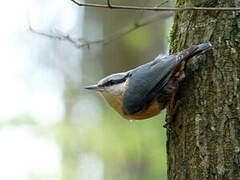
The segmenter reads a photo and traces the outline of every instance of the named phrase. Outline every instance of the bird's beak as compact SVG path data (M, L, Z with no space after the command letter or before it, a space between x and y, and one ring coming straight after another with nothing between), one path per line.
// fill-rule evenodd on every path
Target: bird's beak
M99 85L90 85L92 86L87 86L83 88L90 90L95 90L99 91L103 90L103 88L98 86Z

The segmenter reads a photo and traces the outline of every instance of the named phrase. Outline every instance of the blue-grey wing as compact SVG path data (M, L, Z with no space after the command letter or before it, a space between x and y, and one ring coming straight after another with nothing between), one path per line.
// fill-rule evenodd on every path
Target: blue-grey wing
M123 111L127 114L133 114L141 110L153 100L158 95L161 90L166 84L175 71L178 65L192 53L193 53L196 47L192 47L180 53L175 54L165 57L157 57L154 61L150 62L130 71L130 76L127 89L124 95L123 102Z
M171 57L172 58L171 60L163 59L162 58L161 62L157 62L156 60L150 63L141 66L135 69L130 72L130 76L128 84L128 87L124 95L123 102L123 111L127 114L133 114L139 111L144 108L145 105L149 103L153 98L154 94L153 89L156 89L155 92L159 89L164 86L169 79L172 73L172 71L176 65L176 57Z
M211 48L212 44L208 42L193 46L178 53L165 57L158 57L153 61L138 67L130 71L129 70L130 75L128 87L124 95L123 102L123 111L127 114L133 114L141 110L147 106L153 99L158 97L162 89L169 81L171 77L176 71L178 66L181 62L186 60Z

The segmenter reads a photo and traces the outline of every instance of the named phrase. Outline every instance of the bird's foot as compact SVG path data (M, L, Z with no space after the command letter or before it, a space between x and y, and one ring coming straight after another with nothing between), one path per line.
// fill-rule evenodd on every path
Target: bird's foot
M173 107L173 104L170 104L168 108L167 119L166 117L166 122L163 127L166 128L171 131L171 123L175 121L174 115L175 115L177 111L180 106L181 104L182 106L182 102L181 100L177 100L177 101Z

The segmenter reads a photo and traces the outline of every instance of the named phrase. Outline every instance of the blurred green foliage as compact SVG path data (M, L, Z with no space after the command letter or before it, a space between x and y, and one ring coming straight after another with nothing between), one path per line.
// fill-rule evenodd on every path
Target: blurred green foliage
M130 122L121 118L118 114L109 109L104 112L102 121L97 126L91 127L84 127L69 123L61 125L57 129L57 137L58 141L65 151L67 159L65 159L65 179L69 179L70 175L74 176L74 169L78 162L78 157L83 153L95 153L103 159L104 163L104 180L109 180L113 179L118 180L147 180L145 179L154 180L160 179L162 180L166 179L166 170L167 166L166 159L166 130L162 127L165 122L165 114L164 112L157 116L148 120Z
M25 173L29 173L29 180L81 180L79 177L81 162L85 155L91 153L98 156L104 167L104 180L165 180L167 168L166 151L166 129L162 128L165 121L165 112L148 120L130 122L122 118L115 112L109 108L104 108L103 113L96 113L95 118L100 120L97 122L93 122L85 116L73 118L73 111L78 102L82 108L86 104L81 101L87 93L83 88L84 85L94 83L101 78L112 73L126 71L130 69L152 60L155 56L166 52L167 32L168 25L164 19L159 19L159 21L148 26L140 28L116 39L107 44L96 44L89 49L75 49L68 43L65 44L50 37L49 44L43 45L40 39L33 39L29 49L36 59L33 58L34 66L31 63L29 71L31 75L39 71L40 76L51 70L58 70L54 73L56 77L61 74L60 78L56 78L56 88L51 80L47 83L42 83L47 79L49 75L43 79L27 75L26 82L29 87L29 95L27 90L23 93L25 98L25 92L28 96L26 103L33 103L33 107L29 109L29 114L25 114L25 106L16 108L23 108L24 113L11 120L0 119L0 130L19 128L26 132L26 137L31 137L34 142L44 138L44 143L40 144L38 148L41 150L42 145L50 149L50 144L54 146L53 150L57 157L54 159L57 171L53 170L55 174L48 173L48 169L44 169L46 174L39 170L38 165L36 172L31 172L32 168L26 169ZM86 8L84 11L84 19L83 24L79 24L79 20L76 21L76 37L81 37L88 40L96 40L109 37L118 32L122 32L125 28L133 25L140 20L158 15L158 12L128 11L94 8ZM63 114L59 119L51 118L51 107L49 110L47 100L42 107L37 101L41 102L39 97L51 94L58 94L62 102L55 100L60 104L57 108L65 106L56 113ZM163 2L156 0L148 1L144 0L134 1L126 0L122 1L112 0L114 4L141 6L155 6ZM47 164L50 160L48 152L42 152L42 156ZM40 114L43 108L49 115L50 119ZM45 32L51 32L55 27L51 23ZM89 107L89 112L83 108L84 114L94 113ZM14 100L8 99L13 103L12 108L16 107ZM38 152L32 152L33 156L39 156ZM16 155L21 156L18 150L16 147ZM39 46L34 46L35 42L40 42ZM99 3L99 1L95 0L90 3ZM70 36L75 29L68 32ZM36 145L28 144L27 148ZM80 12L79 16L80 20L83 16ZM29 166L34 166L35 161ZM75 11L80 11L77 7ZM81 108L77 107L77 112ZM43 38L45 41L49 38ZM48 8L49 1L46 5ZM35 91L40 88L39 92Z
M126 46L131 49L135 51L145 51L151 43L152 42L151 35L149 30L145 28L141 28L139 29L133 33L128 34L127 36L123 38L124 42L123 46ZM144 41L143 39L144 36Z

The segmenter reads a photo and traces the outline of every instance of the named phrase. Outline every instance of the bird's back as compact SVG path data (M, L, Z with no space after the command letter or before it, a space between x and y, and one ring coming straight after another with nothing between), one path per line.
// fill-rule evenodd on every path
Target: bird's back
M185 64L188 59L192 57L206 49L210 46L210 44L204 43L199 45L195 45L178 53L169 56L163 57L157 57L153 61L138 67L130 71L130 75L127 89L124 95L123 100L123 104L122 108L124 113L127 115L133 115L142 111L147 111L148 108L151 108L151 104L155 104L155 101L163 89L174 75L178 77L180 76L183 70ZM158 108L152 108L156 110L156 112L151 114L157 113ZM160 105L162 109L165 105Z

